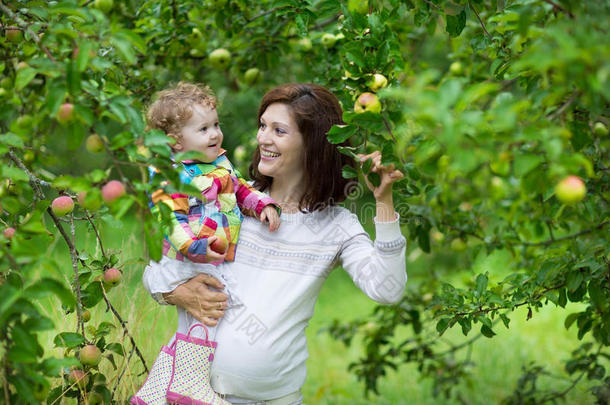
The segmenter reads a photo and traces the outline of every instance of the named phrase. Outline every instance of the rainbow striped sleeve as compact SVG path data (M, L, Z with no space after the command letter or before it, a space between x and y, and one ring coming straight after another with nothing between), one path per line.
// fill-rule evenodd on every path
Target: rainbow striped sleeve
M237 201L239 208L247 212L249 210L254 211L259 217L264 207L271 204L275 207L279 215L280 211L280 207L270 196L256 189L252 186L244 179L242 177L238 177L238 188L235 194L236 194Z
M170 244L174 247L185 257L194 262L201 263L206 263L207 241L207 237L199 237L195 235L189 224L188 216L189 210L188 195L184 194L167 194L163 189L159 189L152 194L152 203L156 206L161 203L167 205L172 212L171 219L171 227L166 236Z

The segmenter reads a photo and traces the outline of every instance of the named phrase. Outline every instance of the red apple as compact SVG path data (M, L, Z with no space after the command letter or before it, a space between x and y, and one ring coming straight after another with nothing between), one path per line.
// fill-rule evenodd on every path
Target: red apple
M7 239L12 239L16 231L15 228L11 227L7 227L9 228L4 229L3 234Z
M116 180L112 180L103 186L101 190L103 200L107 203L112 203L117 199L125 194L125 187L121 182Z
M74 106L73 104L69 103L65 103L60 106L60 107L57 114L57 120L61 123L65 123L69 121L73 118Z
M109 285L111 286L115 286L119 284L121 280L122 276L122 274L118 269L114 268L110 268L105 271L104 276L104 282Z
M226 252L228 244L227 245L227 241L224 237L220 236L217 236L217 238L210 246L211 249L216 252L220 254L224 254Z
M51 209L55 215L60 216L64 216L68 214L73 211L74 207L74 203L72 199L68 196L61 196L54 199L51 205Z
M585 197L586 191L586 187L583 181L579 177L571 175L562 180L557 184L555 189L555 193L558 199L563 203L567 205L571 205L575 204L579 202Z
M354 111L357 113L362 113L368 111L375 113L381 113L381 104L378 97L374 94L369 92L363 92L358 98L354 106Z
M89 377L83 370L77 369L71 370L68 376L68 380L72 385L76 384L77 385L79 389L83 390L85 388L89 381Z
M88 344L81 349L79 354L80 360L83 365L94 366L94 367L98 365L101 359L101 353L100 349L96 346L91 344Z
M92 134L87 137L85 144L86 150L90 152L91 153L99 153L104 151L105 150L103 141L101 137L97 134Z

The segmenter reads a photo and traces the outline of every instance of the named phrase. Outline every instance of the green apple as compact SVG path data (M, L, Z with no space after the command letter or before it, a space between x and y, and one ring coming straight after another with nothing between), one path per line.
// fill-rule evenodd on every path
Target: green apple
M336 43L337 39L335 35L328 33L324 33L321 39L321 41L323 46L328 49L333 47Z
M583 200L585 196L586 192L586 187L583 181L579 177L572 175L565 178L557 184L555 189L555 193L558 199L563 203L567 205L573 205Z
M82 313L82 318L84 323L88 322L91 318L91 314L89 310L84 310Z
M217 70L221 71L225 70L229 67L231 60L231 55L229 51L223 48L219 48L211 52L209 56L209 60L212 67Z
M594 135L601 137L608 135L608 131L609 132L607 127L604 123L600 122L596 122L594 125L593 130Z
M17 71L30 67L26 62L22 61L18 63L17 64L15 70L16 68L16 72Z
M102 355L100 349L96 346L92 344L88 344L81 349L79 355L80 360L83 365L93 366L94 367L98 365L101 359Z
M199 58L203 57L204 56L204 52L197 48L193 48L191 49L190 49L189 53L192 57Z
M363 113L369 111L375 113L381 113L381 104L378 97L374 93L364 92L358 97L354 106L354 111L357 113Z
M348 0L348 1L347 5L348 9L351 13L366 14L369 12L369 4L368 0Z
M34 121L32 116L28 114L25 114L19 117L18 117L16 122L18 127L21 128L29 128L33 125L33 121Z
M21 30L21 29L14 27L9 27L5 29L5 34L7 39L11 42L16 43L20 42L23 38L23 34Z
M104 151L105 150L104 143L101 137L97 134L92 134L87 137L85 144L86 150L91 153L100 153Z
M376 92L380 89L386 87L388 82L386 77L383 75L377 73L373 75L367 83L367 85L371 91Z
M57 120L61 123L66 123L72 119L73 117L74 109L74 105L70 103L65 103L60 106L60 107L57 114Z
M451 240L450 248L455 251L457 252L461 252L465 250L467 246L463 239L459 238L458 238Z
M305 37L297 41L297 48L303 52L307 52L311 51L313 47L311 39L307 37Z
M462 64L458 61L451 63L449 70L454 75L459 75L463 73L463 68Z
M244 80L247 85L253 85L257 83L261 80L262 76L262 72L257 68L250 68L245 72L244 76Z
M95 8L105 13L108 13L113 8L114 4L113 0L95 0L94 3Z

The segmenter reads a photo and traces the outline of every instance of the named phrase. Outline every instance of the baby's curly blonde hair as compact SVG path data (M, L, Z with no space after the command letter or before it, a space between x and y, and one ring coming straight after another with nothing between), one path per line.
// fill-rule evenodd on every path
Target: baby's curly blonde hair
M146 116L149 129L158 129L163 131L169 136L177 140L181 138L181 130L185 124L191 117L193 113L193 106L198 104L211 109L215 109L217 104L216 97L208 85L184 82L179 82L176 87L163 90L157 93L156 100L149 106Z

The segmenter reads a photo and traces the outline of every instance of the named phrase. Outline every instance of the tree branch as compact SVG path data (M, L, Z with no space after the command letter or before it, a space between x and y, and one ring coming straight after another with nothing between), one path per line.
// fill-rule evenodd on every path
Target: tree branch
M560 5L551 0L542 0L545 2L551 5L555 8L567 14L572 19L575 17L573 13L569 10L566 9Z
M11 19L15 20L20 28L28 34L47 56L52 62L57 62L53 56L50 52L42 43L40 39L37 34L30 29L27 23L16 14L9 8L0 1L0 10L7 14Z
M116 309L113 307L108 298L102 283L102 289L104 301L105 301L107 306L111 311L119 322L123 328L124 334L128 336L136 353L140 359L145 369L146 373L150 372L149 371L143 356L136 343L134 339L127 328L126 323L122 318Z
M386 128L386 129L392 138L395 144L398 142L392 131L390 126L386 118L382 114L382 119ZM404 166L406 163L403 157L399 155L399 159Z
M578 90L573 92L569 99L561 106L556 110L548 115L548 119L552 121L562 114L575 100L580 93Z
M471 9L474 13L478 20L485 33L488 37L489 39L493 39L491 35L486 28L486 27L480 16L477 11L472 4L471 1L468 1L468 4Z
M587 234L594 232L603 228L607 225L610 224L610 220L608 220L603 222L592 228L587 229L573 234L557 238L552 238L548 240L540 242L520 242L516 245L531 246L547 246L557 242L559 242L571 239Z
M78 271L78 258L75 246L75 229L73 216L71 214L70 218L71 232L71 240L70 253L74 275L74 289L76 293L77 299L76 311L77 315L77 324L76 331L78 332L79 326L83 337L85 336L84 325L82 311L82 304L81 289Z

